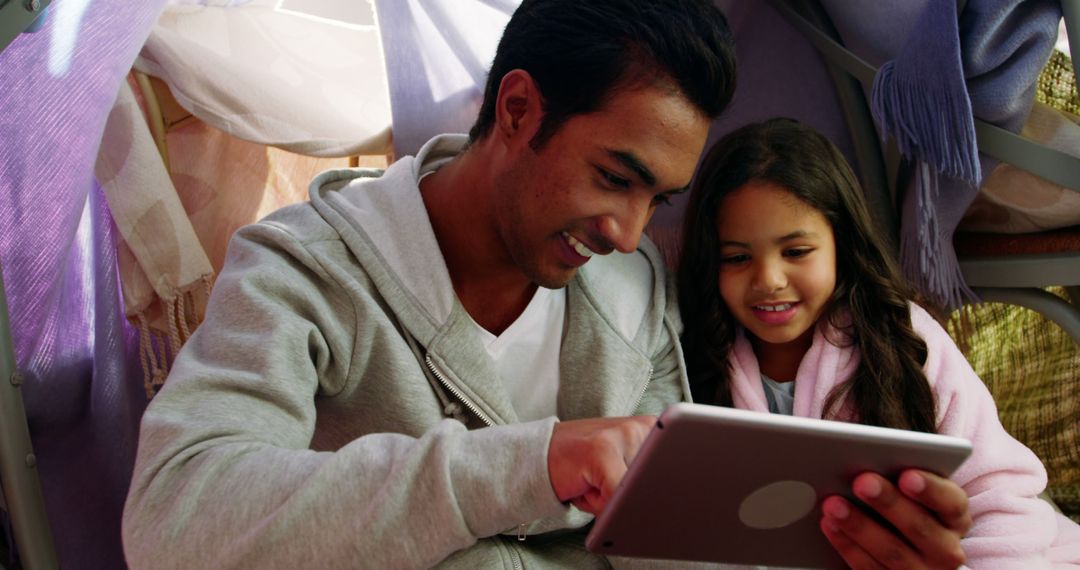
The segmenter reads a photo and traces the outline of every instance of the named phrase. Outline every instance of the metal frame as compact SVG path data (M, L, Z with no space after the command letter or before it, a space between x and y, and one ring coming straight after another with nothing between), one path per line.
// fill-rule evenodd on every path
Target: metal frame
M21 392L22 376L17 370L2 277L0 275L0 478L18 552L23 567L29 570L57 568L58 564L51 532L46 513Z
M132 74L141 93L147 109L147 122L156 146L164 164L166 172L172 173L166 138L167 131L161 106L156 93L151 83L151 78L142 72L132 70Z
M0 53L4 50L17 36L27 30L50 4L53 0L0 0Z

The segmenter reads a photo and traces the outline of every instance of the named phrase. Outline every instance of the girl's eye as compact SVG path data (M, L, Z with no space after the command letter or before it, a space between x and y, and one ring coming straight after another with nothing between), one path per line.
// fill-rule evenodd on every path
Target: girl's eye
M793 248L791 249L785 250L784 255L787 257L795 258L799 258L804 257L814 250L811 248Z
M666 194L657 194L653 199L654 204L662 204L667 206L671 206L671 199L670 195Z
M749 261L750 256L746 254L735 254L721 257L720 262L723 265L734 265L744 263Z
M607 184L620 189L624 189L630 187L630 181L615 175L608 171L603 169L598 169L602 177Z

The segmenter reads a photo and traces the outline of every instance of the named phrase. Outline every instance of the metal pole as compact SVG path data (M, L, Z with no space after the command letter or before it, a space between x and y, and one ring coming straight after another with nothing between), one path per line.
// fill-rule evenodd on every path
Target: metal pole
M1074 51L1074 47L1080 50L1080 0L1062 0L1061 4L1066 28L1066 32L1070 49L1070 55L1076 80L1080 80L1080 62L1077 61L1080 52Z
M2 276L0 274L0 478L22 567L28 570L42 570L59 568L53 541L46 513L21 392L22 376L17 372Z
M29 29L33 30L32 26L50 4L53 0L0 0L0 53L20 34Z

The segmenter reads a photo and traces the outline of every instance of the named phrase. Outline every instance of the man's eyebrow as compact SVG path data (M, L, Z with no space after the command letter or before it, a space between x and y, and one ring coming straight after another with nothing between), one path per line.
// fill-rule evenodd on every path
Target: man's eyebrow
M655 186L656 182L656 178L649 168L644 165L633 153L623 151L609 150L608 154L617 160L626 167L632 170L649 186Z

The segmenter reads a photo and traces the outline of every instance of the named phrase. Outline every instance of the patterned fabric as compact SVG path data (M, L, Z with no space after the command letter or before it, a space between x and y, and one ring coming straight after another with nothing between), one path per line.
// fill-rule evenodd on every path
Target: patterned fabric
M1080 191L1064 188L1008 164L999 164L985 179L978 194L958 226L958 232L1017 233L1041 232L1080 224ZM1080 156L1080 101L1065 28L1063 20L1059 28L1056 48L1038 78L1034 105L1021 132L1022 136L1067 153Z
M1037 85L1036 101L1073 115L1080 114L1080 97L1078 97L1076 79L1070 56L1056 49L1052 54L1046 66L1040 74Z
M1080 523L1080 421L1080 398L1075 397L1080 388L1080 347L1058 326L1039 314L1021 307L996 303L985 303L973 306L968 305L953 313L948 322L948 331L994 396L1002 423L1008 432L1029 447L1041 458L1048 472L1047 492L1065 515ZM1064 295L1058 288L1055 293Z
M972 203L958 227L958 231L1017 234L1046 231L1080 224L1080 191L1066 188L1007 163L999 163L985 179L978 195ZM1063 152L1080 156L1080 118L1060 111L1042 103L1035 103L1021 132L1024 137Z

